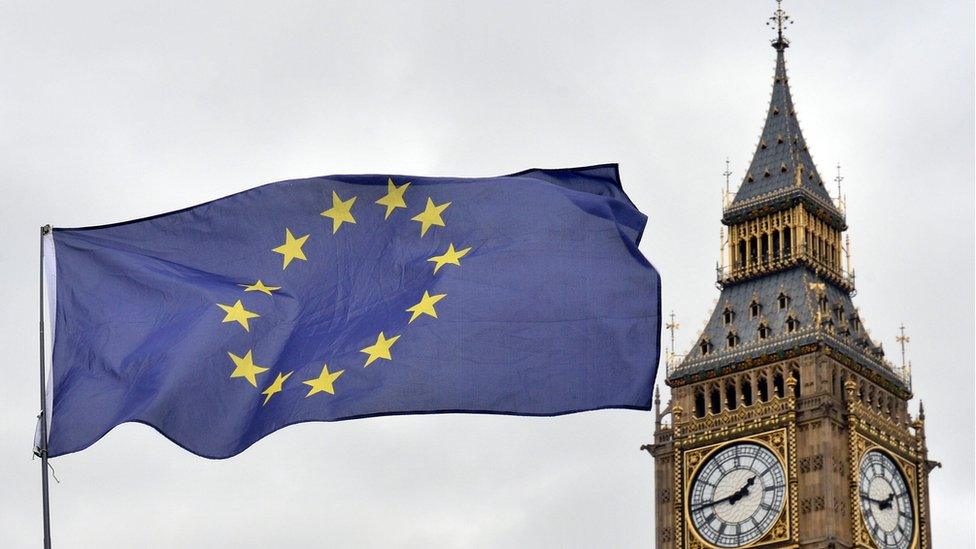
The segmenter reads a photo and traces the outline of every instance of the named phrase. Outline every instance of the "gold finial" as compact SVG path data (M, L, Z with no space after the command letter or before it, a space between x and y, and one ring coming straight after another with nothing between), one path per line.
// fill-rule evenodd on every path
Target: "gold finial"
M777 8L774 12L773 16L769 18L766 25L776 29L777 35L776 39L772 43L773 47L778 50L782 50L789 46L789 40L784 37L783 32L785 27L794 23L782 8L782 0L777 0Z
M902 370L905 371L906 367L906 344L910 341L910 337L906 335L905 331L905 327L903 323L900 326L900 335L896 336L896 341L899 342L901 349L902 366Z
M826 286L824 282L807 282L808 289L816 293L819 299L816 308L816 325L817 329L820 329L822 321L822 313L823 313L820 301L823 299L826 293Z
M794 184L798 187L802 186L802 180L804 168L803 164L797 164L795 171L795 179ZM785 170L785 163L784 168Z

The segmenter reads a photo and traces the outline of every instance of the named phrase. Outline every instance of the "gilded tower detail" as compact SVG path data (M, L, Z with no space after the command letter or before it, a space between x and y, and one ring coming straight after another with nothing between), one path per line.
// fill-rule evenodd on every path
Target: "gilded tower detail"
M656 547L669 549L763 547L910 549L931 547L927 477L935 462L928 461L922 408L914 418L907 408L912 395L910 372L887 361L882 347L870 338L852 301L856 285L843 237L847 229L845 207L828 193L809 152L796 117L784 58L789 42L782 34L789 17L779 8L774 15L776 61L772 97L759 143L738 191L725 206L721 222L728 230L716 279L722 293L707 324L686 355L668 361L666 381L673 393L663 410L657 397L654 442L644 447L654 456Z

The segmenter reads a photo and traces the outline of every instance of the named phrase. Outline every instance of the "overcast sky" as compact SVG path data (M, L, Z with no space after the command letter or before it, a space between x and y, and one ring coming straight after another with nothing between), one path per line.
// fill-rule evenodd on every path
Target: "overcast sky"
M528 169L619 162L627 192L650 218L642 248L663 276L665 311L676 310L682 349L694 340L718 294L714 282L725 157L740 181L757 141L771 88L774 58L765 24L773 2L377 2L242 3L0 2L0 235L0 286L4 300L0 315L0 537L5 547L38 546L41 532L38 463L29 456L37 408L37 234L39 225L80 226L125 220L189 206L270 181L338 173L488 176ZM212 461L193 456L143 425L123 425L83 452L52 461L61 483L52 486L54 542L63 547L264 547L303 542L334 547L650 547L653 541L653 459L637 449L652 438L652 415L634 411L604 411L550 419L476 416L398 417L295 426L273 434L232 460ZM860 310L867 326L897 362L897 325L907 324L916 394L925 400L931 456L945 465L931 476L935 545L962 548L973 541L974 249L974 16L972 2L836 2L786 3L795 19L787 58L799 119L824 180L843 164Z

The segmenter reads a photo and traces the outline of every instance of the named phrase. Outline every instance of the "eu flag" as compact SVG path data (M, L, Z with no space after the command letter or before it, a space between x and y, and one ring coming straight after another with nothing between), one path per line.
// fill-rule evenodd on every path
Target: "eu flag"
M457 412L552 415L604 408L649 409L659 353L661 279L637 248L646 220L622 190L616 164L565 170L535 170L494 178L437 178L376 175L331 176L273 183L180 211L113 225L54 230L46 247L57 287L49 289L55 318L49 394L49 456L83 450L122 422L146 423L192 453L211 458L232 457L271 432L297 422L339 420L381 415Z

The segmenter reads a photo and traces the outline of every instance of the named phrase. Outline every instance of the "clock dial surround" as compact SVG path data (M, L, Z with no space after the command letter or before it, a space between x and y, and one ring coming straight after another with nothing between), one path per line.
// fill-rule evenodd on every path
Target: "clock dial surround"
M913 540L915 529L915 516L911 494L904 476L897 464L886 454L877 450L872 450L865 453L860 465L859 480L859 496L861 512L867 532L879 549L909 549Z
M712 545L730 548L741 547L754 542L770 531L784 508L787 486L783 464L774 452L762 445L751 442L739 442L723 447L713 454L700 466L692 482L688 499L688 513L699 536Z

